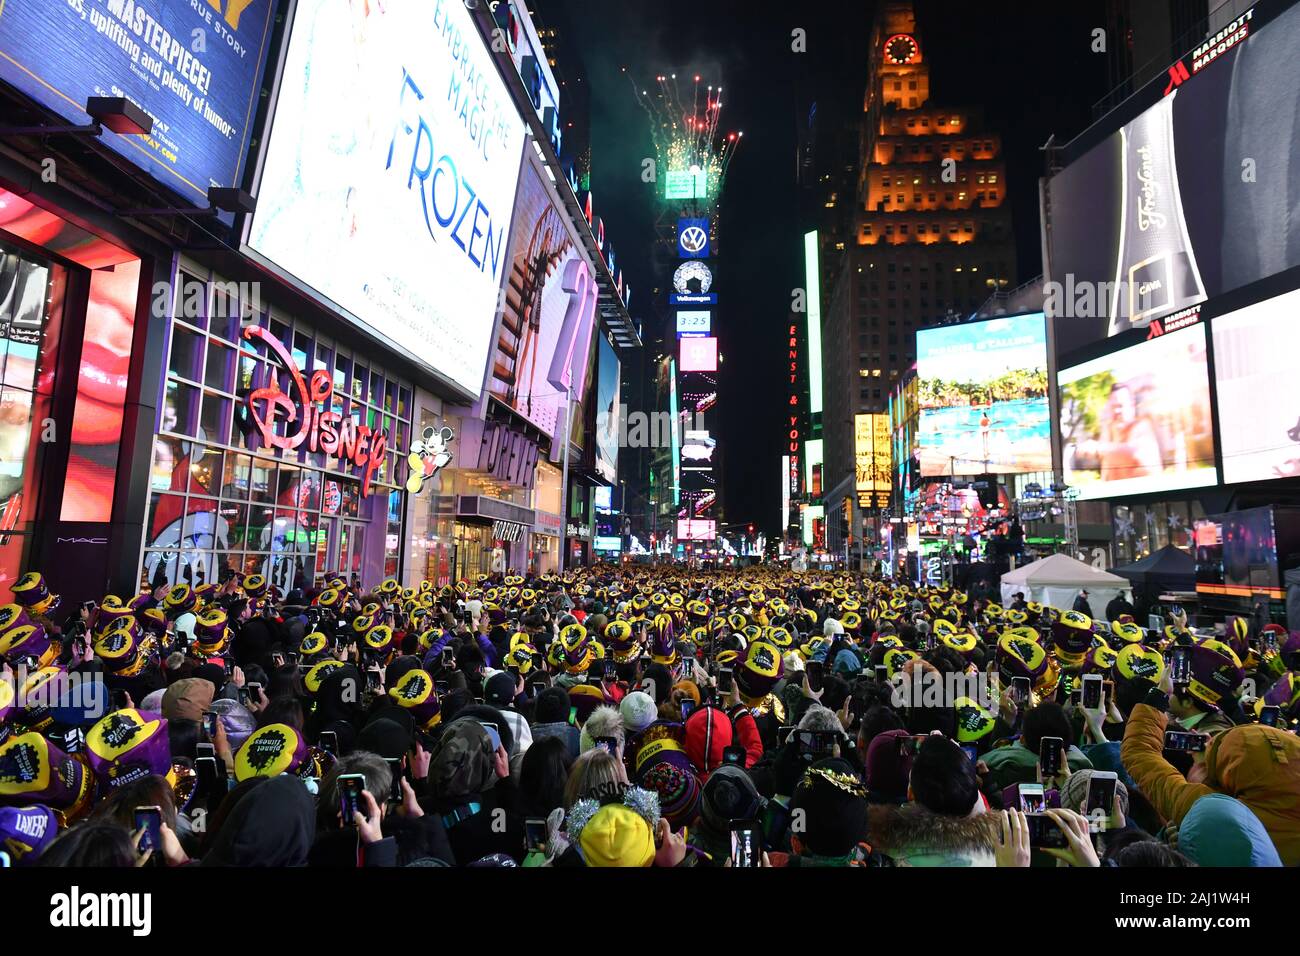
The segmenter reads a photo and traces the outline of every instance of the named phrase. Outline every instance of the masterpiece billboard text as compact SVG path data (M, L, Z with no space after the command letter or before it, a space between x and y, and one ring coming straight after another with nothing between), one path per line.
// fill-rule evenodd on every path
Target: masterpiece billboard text
M240 185L272 22L273 0L228 0L222 12L214 2L173 2L169 0L6 0L0 3L0 77L58 114L76 122L90 122L83 108L90 96L125 96L154 118L149 135L119 135L105 131L102 141L166 186L205 206L208 187Z

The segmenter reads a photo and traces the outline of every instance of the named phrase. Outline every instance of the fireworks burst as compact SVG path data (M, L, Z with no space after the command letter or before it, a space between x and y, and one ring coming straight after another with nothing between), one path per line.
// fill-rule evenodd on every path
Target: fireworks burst
M650 118L658 169L672 173L687 172L704 176L707 189L704 197L697 197L695 201L701 210L714 206L721 193L729 166L743 137L743 132L720 133L720 117L723 104L723 87L702 83L702 77L697 74L680 82L676 73L656 75L651 82L639 86L632 80L637 101Z

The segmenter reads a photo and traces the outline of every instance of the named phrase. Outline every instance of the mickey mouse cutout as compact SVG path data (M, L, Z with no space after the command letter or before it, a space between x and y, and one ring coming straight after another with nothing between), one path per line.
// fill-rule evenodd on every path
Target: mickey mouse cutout
M420 440L413 443L408 459L410 474L406 483L406 489L413 494L419 494L425 481L431 478L442 468L450 462L452 454L449 448L450 442L454 440L455 434L452 428L445 426L439 430L429 426L423 430Z

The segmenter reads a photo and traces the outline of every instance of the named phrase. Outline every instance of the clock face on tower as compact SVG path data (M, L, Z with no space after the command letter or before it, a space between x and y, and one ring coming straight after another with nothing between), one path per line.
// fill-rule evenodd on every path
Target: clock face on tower
M898 34L891 37L885 42L884 51L886 60L894 64L905 64L914 62L920 58L919 46L913 36L905 34Z

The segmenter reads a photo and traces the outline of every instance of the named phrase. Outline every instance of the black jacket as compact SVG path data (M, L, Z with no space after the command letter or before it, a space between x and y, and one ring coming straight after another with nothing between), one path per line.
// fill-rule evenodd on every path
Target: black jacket
M523 820L515 810L517 802L515 790L508 778L498 780L492 788L484 792L429 801L423 805L427 814L434 814L440 819L456 865L465 866L493 853L503 853L521 863L525 854L525 833Z
M202 860L203 866L268 867L306 866L313 841L316 813L313 799L302 780L292 776L278 776L249 791L226 817L214 839L212 847Z

